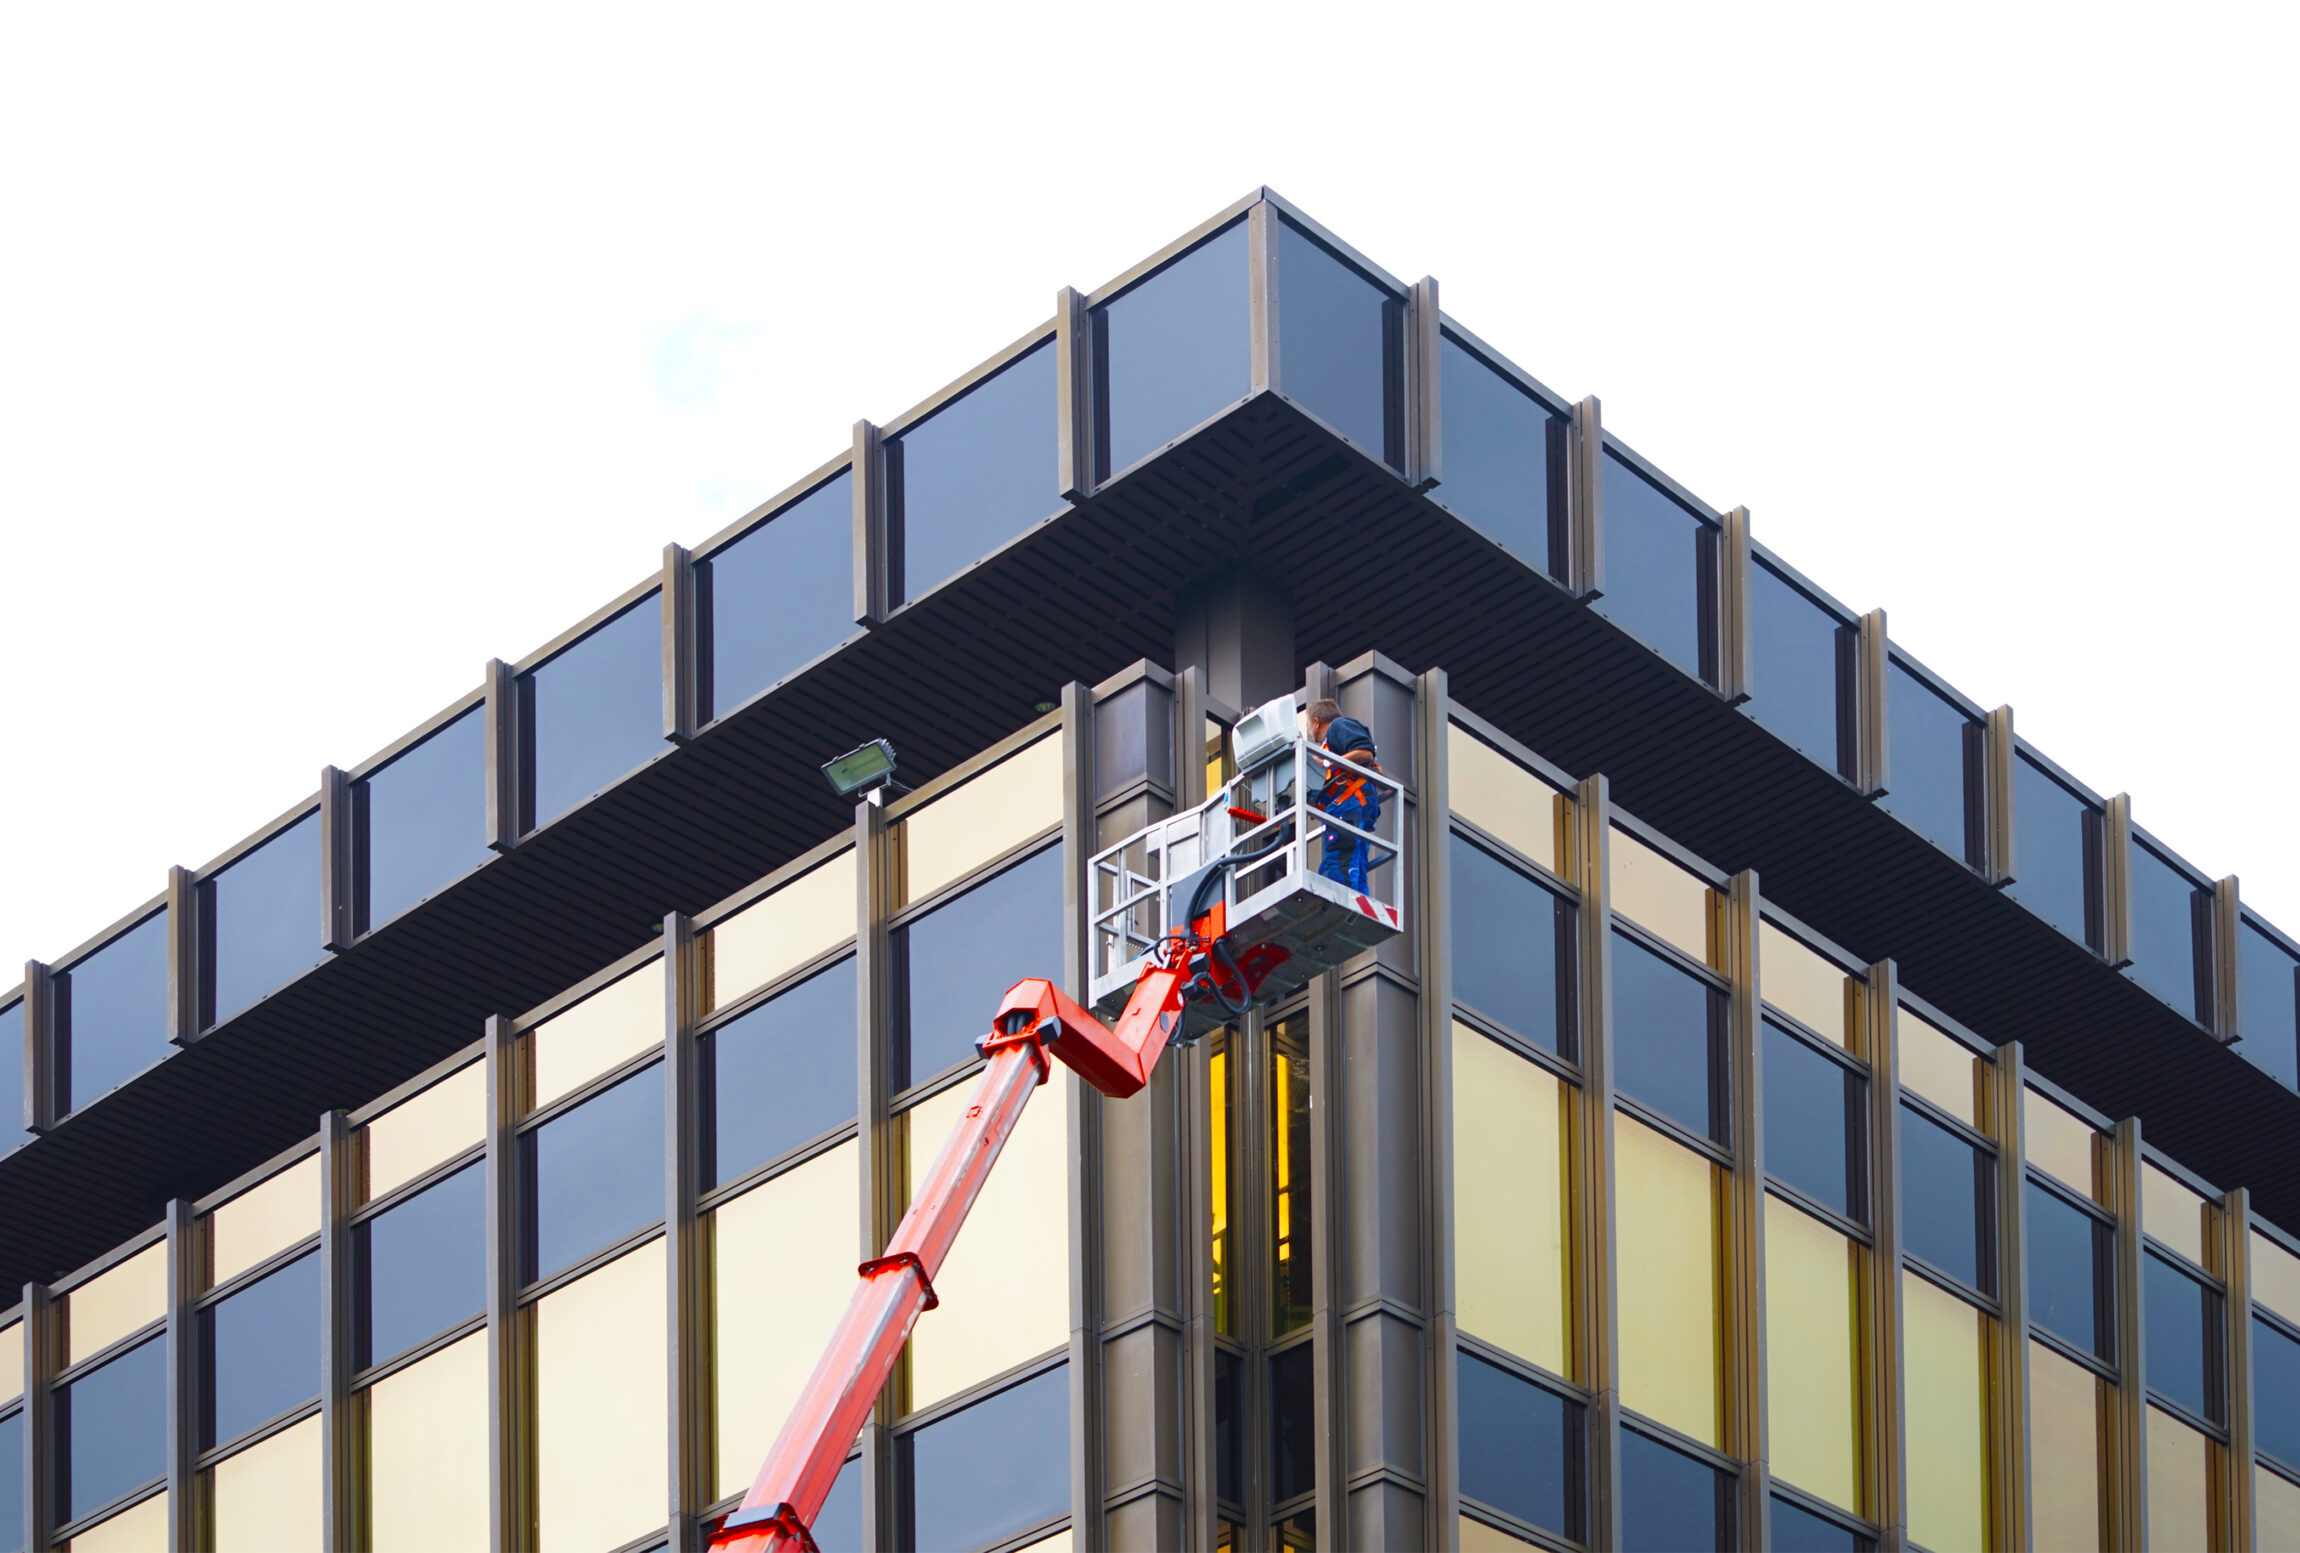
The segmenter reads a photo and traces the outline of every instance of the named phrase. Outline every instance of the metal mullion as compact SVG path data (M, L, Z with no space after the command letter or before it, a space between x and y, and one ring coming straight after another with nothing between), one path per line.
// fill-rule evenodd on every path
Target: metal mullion
M2252 1320L2249 1193L2241 1186L2224 1195L2220 1219L2223 1266L2227 1284L2224 1316L2227 1326L2224 1354L2228 1445L2224 1517L2226 1545L2242 1550L2254 1546L2258 1528L2254 1466L2255 1456L2254 1379L2252 1369Z
M349 1550L364 1548L363 1484L357 1424L359 1413L352 1404L351 1382L356 1370L351 1210L361 1179L357 1137L344 1110L334 1108L320 1118L321 1203L320 1252L322 1323L321 1384L321 1533L328 1547Z
M1615 1092L1613 1108L1675 1143L1697 1154L1705 1161L1730 1173L1735 1167L1734 1151L1712 1139L1694 1132L1683 1123L1630 1096Z
M1417 802L1414 812L1414 843L1421 855L1413 893L1419 915L1419 1006L1423 1092L1420 1119L1423 1186L1424 1424L1425 1546L1444 1547L1458 1534L1459 1490L1457 1303L1454 1256L1453 1091L1450 837L1450 687L1447 673L1439 667L1422 673L1416 687ZM1436 480L1442 421L1436 386L1439 347L1435 281L1427 281L1426 320L1429 381L1424 475Z
M385 1195L348 1208L343 1216L348 1226L365 1223L398 1206L474 1164L484 1164L486 1156L484 1139L393 1189ZM349 1129L358 1132L358 1124Z
M740 1176L697 1192L695 1200L697 1219L707 1218L720 1207L746 1194L753 1189L798 1169L855 1140L858 1134L854 1123L848 1122L760 1165Z
M187 1302L195 1309L205 1309L218 1304L318 1249L323 1245L322 1232L315 1231L227 1279L191 1296ZM208 1217L195 1211L195 1217Z
M2117 1217L2115 1244L2118 1437L2114 1457L2117 1466L2112 1546L2135 1548L2144 1546L2147 1524L2147 1401L2143 1299L2146 1255L2140 1220L2143 1152L2140 1120L2127 1118L2116 1124L2110 1168L2110 1194Z
M248 1429L240 1435L207 1446L194 1453L192 1464L196 1474L204 1475L216 1465L246 1452L287 1431L322 1414L324 1402L313 1399ZM232 1550L219 1550L219 1553L232 1553Z
M1713 991L1731 994L1730 980L1716 968L1695 959L1680 947L1664 939L1634 919L1609 909L1611 924L1615 928L1628 930L1628 934L1639 946L1656 952L1674 966L1696 975ZM1704 880L1704 887L1715 889Z
M891 878L890 836L884 808L868 796L856 804L853 832L856 883L857 1037L857 1262L876 1256L896 1224L890 1209L900 1165L899 1139L888 1118L889 1004L886 916L898 882ZM861 1546L866 1550L892 1550L896 1525L890 1427L894 1419L893 1401L907 1383L907 1359L876 1401L860 1432Z
M1574 404L1569 412L1566 539L1564 584L1570 593L1585 603L1602 596L1605 584L1603 481L1605 443L1599 398L1591 395Z
M489 1495L490 1545L500 1553L513 1553L533 1542L532 1474L528 1445L530 1359L527 1318L520 1308L521 1178L517 1124L524 1092L520 1047L512 1020L493 1015L486 1021L487 1171L487 1324L489 1355Z
M691 1032L698 1037L709 1034L743 1017L854 954L854 940L848 939L793 968L723 1004L715 1004L692 1022ZM700 960L692 979L699 994L707 979L700 975ZM707 934L690 925L689 931L699 946L706 940Z
M1767 1369L1763 1067L1759 948L1761 897L1758 874L1746 869L1732 878L1726 892L1725 959L1729 976L1727 1032L1732 1144L1729 1165L1731 1211L1727 1239L1727 1412L1732 1425L1727 1437L1737 1457L1742 1488L1738 1504L1742 1546L1770 1548L1770 1481L1766 1407Z
M1817 1203L1793 1184L1768 1174L1765 1179L1765 1193L1824 1224L1858 1245L1864 1250L1873 1250L1873 1237L1869 1226L1863 1225L1824 1204Z
M2018 1041L1998 1047L1988 1079L1990 1122L1997 1141L1996 1197L1997 1383L1991 1388L1992 1444L1990 1455L1997 1471L1997 1491L1990 1496L1999 1547L2025 1548L2031 1545L2033 1512L2028 1433L2030 1411L2029 1320L2026 1284L2025 1057Z
M1589 1393L1587 1466L1588 1496L1585 1539L1592 1548L1618 1545L1623 1511L1619 1465L1621 1413L1618 1343L1612 1022L1610 868L1611 803L1607 778L1600 773L1582 781L1575 798L1575 869L1579 886L1576 1049L1583 1076L1579 1091L1575 1266L1574 1377Z
M420 1363L466 1338L486 1331L486 1317L484 1312L467 1317L399 1353L377 1362L356 1373L348 1382L348 1390L355 1395Z
M1339 972L1327 971L1313 978L1306 1010L1308 1063L1311 1085L1309 1213L1311 1230L1313 1417L1313 1494L1319 1542L1329 1546L1350 1547L1348 1489L1349 1463L1348 1395L1344 1349L1346 1334L1339 1293L1340 1269L1334 1241L1344 1220L1340 1195L1344 1138L1340 1124L1345 1043Z
M1499 1045L1563 1082L1577 1086L1581 1083L1581 1070L1574 1062L1538 1046L1486 1015L1465 1005L1455 1003L1446 1008L1444 1017L1447 1025L1458 1023Z
M1900 1553L1908 1544L1903 1406L1905 1383L1901 1274L1903 1255L1898 1192L1900 1155L1897 1014L1899 1006L1897 968L1890 959L1869 966L1860 1003L1862 1039L1870 1069L1869 1157L1871 1249L1865 1265L1869 1280L1865 1310L1862 1376L1866 1429L1871 1441L1864 1475L1870 1520L1878 1527L1878 1553Z
M663 1048L657 1045L635 1053L553 1100L548 1105L535 1107L516 1122L514 1130L521 1134L530 1134L574 1111L662 1060Z
M198 1240L199 1222L189 1199L172 1198L164 1211L166 1301L166 1480L168 1553L194 1553L203 1546L198 1470L201 1400L199 1395L198 1314L193 1295L203 1269Z
M1267 200L1257 200L1246 213L1249 278L1249 393L1257 395L1280 390L1282 383L1278 318L1279 301L1276 253L1275 213Z
M1176 1064L1183 1114L1180 1130L1185 1161L1180 1265L1183 1282L1185 1407L1184 1414L1184 1547L1195 1553L1212 1553L1222 1515L1216 1480L1214 1409L1217 1368L1224 1341L1214 1323L1210 1237L1212 1220L1211 1066L1204 1041L1172 1052L1166 1060ZM1175 675L1174 702L1177 791L1181 808L1205 800L1204 724L1206 720L1206 674L1202 666L1193 666ZM1230 1274L1234 1298L1238 1240L1233 1227ZM1239 1041L1234 1032L1228 1046L1233 1071Z
M57 1338L57 1319L53 1299L44 1284L29 1282L23 1286L19 1308L23 1325L21 1378L25 1421L20 1466L23 1483L21 1537L26 1553L48 1553L47 1531L53 1512L52 1460L54 1410L50 1390Z
M1259 1546L1268 1533L1271 1509L1268 1364L1271 1346L1273 1275L1268 1188L1271 1176L1267 1141L1270 1094L1266 1070L1270 1052L1268 1011L1257 1006L1233 1026L1232 1126L1233 1328L1242 1349L1237 1400L1244 1523L1241 1534L1249 1547Z
M1100 1096L1089 1091L1073 1071L1060 1073L1068 1162L1066 1189L1068 1354L1070 1515L1073 1545L1081 1553L1092 1553L1107 1546L1103 1452L1105 1392L1100 1361L1103 1273L1100 1174L1102 1139ZM1087 995L1089 954L1086 925L1091 898L1086 862L1096 848L1094 702L1090 688L1074 679L1060 691L1063 810L1059 844L1063 852L1063 990L1083 1003Z
M703 1357L708 1348L707 1282L697 1202L701 1171L698 1130L699 1082L696 1043L691 1031L699 1001L697 942L689 918L676 911L665 916L662 940L665 970L663 1038L666 1346L667 1523L669 1553L694 1553L700 1543L698 1509L710 1499L711 1428L703 1407L710 1393Z
M1729 706L1747 702L1753 693L1754 681L1750 572L1752 564L1749 508L1738 505L1724 514L1719 529L1716 590L1717 603L1716 652L1718 671L1717 691Z

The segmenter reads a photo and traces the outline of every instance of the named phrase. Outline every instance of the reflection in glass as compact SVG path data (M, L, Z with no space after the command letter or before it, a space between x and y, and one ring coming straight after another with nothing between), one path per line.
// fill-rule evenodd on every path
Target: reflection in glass
M1242 220L1093 312L1100 479L1122 470L1247 395L1251 387L1250 330L1246 225Z
M52 984L58 1110L63 1113L87 1104L167 1055L167 916L163 910L56 974ZM23 1082L20 1072L8 1081L14 1086Z
M836 1478L811 1529L819 1553L862 1553L862 1521L860 1457L847 1460ZM741 1485L731 1484L726 1492L733 1492ZM761 1446L762 1457L767 1446Z
M2267 1320L2254 1315L2252 1337L2253 1348L2254 1432L2258 1448L2296 1469L2300 1469L2300 1342Z
M2211 896L2148 846L2135 839L2129 850L2130 976L2180 1012L2201 1018L2209 1003L2209 988L2197 944L2208 940Z
M25 1518L23 1474L19 1465L23 1459L26 1412L19 1411L0 1421L0 1461L9 1464L0 1470L0 1553L22 1553Z
M2142 1223L2147 1235L2201 1267L2207 1263L2205 1248L2210 1229L2211 1209L2205 1198L2188 1188L2152 1162L2144 1161L2142 1171Z
M1705 982L1616 930L1614 934L1614 1050L1618 1091L1701 1135L1723 1143L1727 1120L1716 1082L1723 1056L1724 1014L1723 996Z
M665 1260L663 1241L658 1238L536 1302L535 1317L537 1507L542 1553L617 1547L664 1523L666 1517Z
M2109 1361L2113 1356L2113 1229L2033 1180L2026 1183L2028 1297L2031 1320L2081 1349Z
M657 1063L522 1136L527 1192L525 1279L544 1278L663 1217L663 1071Z
M2143 1258L2146 1371L2148 1387L2210 1422L2221 1422L2220 1321L2221 1296L2163 1257L2152 1253Z
M2030 1491L2035 1548L2059 1550L2100 1550L2103 1546L2101 1454L2105 1385L2097 1376L2032 1338L2028 1346Z
M1624 1553L1685 1553L1689 1550L1725 1549L1732 1546L1733 1481L1700 1460L1626 1428L1620 1434L1622 1523L1620 1545Z
M1986 1070L1985 1061L1968 1047L1904 1006L1897 1011L1896 1029L1898 1077L1903 1088L1919 1095L1958 1120L1977 1129L1979 1125L1979 1094Z
M2216 1545L2213 1538L2211 1442L2208 1437L2152 1405L2147 1411L2147 1546L2153 1549L2206 1549Z
M1215 1351L1215 1438L1214 1449L1217 1498L1234 1503L1242 1503L1243 1443L1244 1431L1240 1397L1242 1361L1238 1353L1219 1347Z
M1856 1247L1847 1237L1770 1194L1765 1198L1768 1417L1771 1470L1777 1478L1852 1512L1861 1511L1862 1463L1860 1321Z
M1453 1130L1456 1306L1460 1328L1560 1375L1568 1373L1570 1342L1569 1164L1565 1085L1551 1074L1457 1021L1453 1026Z
M724 1203L709 1215L713 1301L718 1496L738 1492L751 1482L854 1290L858 1146L851 1140Z
M2023 1135L2026 1160L2087 1197L2098 1200L2097 1133L2090 1125L2033 1089L2023 1090Z
M18 1119L24 1112L23 1063L0 1061L0 1157L29 1142L29 1136ZM23 1002L19 1001L0 1009L0 1053L22 1052L25 1040ZM5 1540L6 1533L0 1529L0 1540Z
M483 1140L485 1112L484 1063L474 1062L379 1115L363 1128L366 1142L367 1196L370 1200L386 1194Z
M1280 385L1286 396L1321 418L1371 456L1402 466L1402 300L1349 264L1289 220L1275 221Z
M1271 1165L1270 1227L1274 1333L1284 1334L1309 1324L1314 1306L1311 1194L1314 1179L1311 1123L1313 1098L1304 1019L1293 1018L1272 1026L1269 1033L1270 1116L1267 1149Z
M1051 340L1034 348L886 442L891 528L901 537L901 598L916 599L1058 508L1054 345Z
M702 718L707 720L725 715L853 635L853 499L850 473L843 471L747 533L695 563L695 599L698 637L709 645L700 668Z
M371 1553L438 1553L441 1549L485 1547L488 1539L489 1509L487 1336L478 1332L380 1381L361 1394L366 1399L366 1442L369 1466L367 1499Z
M1565 420L1446 333L1440 343L1440 396L1444 420L1443 481L1430 493L1440 504L1536 570L1554 575L1562 570L1553 554L1553 526L1563 507Z
M157 1242L71 1291L64 1298L67 1365L79 1363L146 1324L160 1319L166 1312L165 1242Z
M354 1284L361 1366L383 1361L482 1311L485 1303L486 1250L484 1165L476 1162L354 1228Z
M724 1184L853 1119L856 1105L855 1028L858 1007L855 962L850 956L701 1037L698 1044L702 1114L708 1123L702 1151L706 1185Z
M2234 1048L2288 1087L2300 1088L2300 964L2254 924L2245 920L2239 933L2239 1014L2244 1038Z
M79 1518L142 1485L160 1479L166 1470L166 1342L156 1337L53 1392L58 1524Z
M857 888L854 853L848 849L717 925L708 933L712 1008L722 1007L798 968L855 935Z
M1006 1369L1062 1346L1069 1334L1068 1128L1059 1080L1039 1092L1002 1150L998 1168L978 1196L967 1225L934 1281L942 1305L933 1318L916 1326L909 1344L910 1408L920 1410ZM906 1114L910 1189L915 1195L973 1095L972 1081L952 1087L910 1108Z
M922 1549L971 1549L997 1542L1066 1513L1069 1508L1069 1401L1067 1368L1059 1365L895 1440L898 1547Z
M316 1153L222 1204L209 1217L209 1287L219 1285L320 1229L320 1162Z
M1565 870L1561 841L1566 799L1549 784L1458 725L1448 723L1448 797L1453 812L1531 860L1561 875Z
M1582 1406L1469 1353L1459 1357L1458 1400L1461 1493L1473 1499L1572 1540L1582 1539Z
M2013 764L2015 873L2007 892L2079 943L2097 943L2092 904L2094 884L2097 811L2025 754L2016 753Z
M1752 556L1748 573L1753 688L1748 707L1758 722L1831 771L1845 769L1838 719L1841 677L1856 632L1759 557Z
M1868 1539L1837 1523L1823 1518L1784 1498L1774 1497L1771 1507L1772 1538L1771 1553L1868 1553L1873 1545Z
M322 1423L317 1414L219 1462L208 1475L213 1544L218 1550L282 1550L322 1547L321 1459Z
M1271 1498L1280 1504L1315 1488L1315 1396L1314 1343L1305 1341L1272 1356L1268 1365Z
M1934 1549L1978 1549L1986 1546L1988 1504L1986 1396L1985 1382L1989 1321L1983 1314L1914 1273L1901 1272L1904 1324L1906 1479L1910 1532L1914 1540Z
M1768 921L1759 922L1762 993L1764 1001L1841 1046L1851 1048L1858 982L1830 961Z
M1890 665L1888 692L1889 783L1880 803L1956 859L1970 863L1977 853L1967 798L1968 774L1980 761L1981 726L1899 661Z
M664 965L658 957L534 1027L525 1037L532 1068L533 1108L543 1108L618 1064L662 1044L666 1015Z
M1612 832L1609 849L1609 888L1611 908L1702 964L1718 965L1717 893L1699 878L1619 828Z
M1051 735L1028 746L908 815L901 823L906 902L918 902L985 863L1059 824L1063 813L1061 739Z
M1450 839L1454 995L1457 1000L1547 1050L1571 1056L1573 1047L1559 1035L1572 1028L1568 1001L1570 982L1562 973L1570 963L1571 905L1458 834Z
M1985 1205L1991 1177L1989 1157L1967 1140L1906 1105L1902 1109L1902 1204L1904 1240L1908 1250L1943 1272L1987 1295L1994 1292L1993 1267L1984 1242Z
M1767 1020L1762 1027L1767 1171L1812 1199L1858 1222L1867 1222L1864 1161L1866 1153L1866 1083L1857 1073L1817 1052L1803 1040Z
M213 980L206 993L212 1004L207 1023L220 1023L316 964L324 955L320 939L319 816L316 810L278 832L200 884L202 931L211 944Z
M1707 680L1712 673L1714 525L1695 515L1609 450L1603 458L1602 496L1605 537L1605 592L1594 601L1594 607L1690 675Z
M527 763L529 827L546 824L666 748L662 723L662 613L659 594L651 593L520 679L526 741L532 757Z
M896 1092L976 1058L975 1042L989 1031L991 1018L1007 991L1021 974L1058 975L1062 960L1062 849L1056 845L1027 858L890 934L894 1006L891 1012L891 1085Z
M203 1445L220 1445L320 1395L320 1258L313 1252L207 1307L201 1314L201 1361L204 1377Z
M484 707L473 707L361 779L353 787L354 825L365 841L360 856L364 882L359 925L361 931L385 924L486 857Z
M1618 1310L1622 1399L1626 1404L1706 1444L1721 1442L1719 1170L1713 1163L1625 1115L1615 1115Z

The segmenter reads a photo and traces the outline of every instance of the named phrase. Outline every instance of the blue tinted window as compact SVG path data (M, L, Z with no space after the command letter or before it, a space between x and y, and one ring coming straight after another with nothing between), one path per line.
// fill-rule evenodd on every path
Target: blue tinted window
M2112 1322L2108 1319L2109 1285L2106 1280L2112 1230L2032 1180L2026 1186L2028 1278L2031 1319L2082 1349L2106 1359L2112 1357Z
M0 1553L21 1553L25 1525L22 1464L24 1456L24 1411L0 1421Z
M892 1079L897 1090L931 1077L975 1056L974 1042L989 1031L990 1020L1004 994L1030 966L1057 967L1063 962L1061 848L1040 852L907 925L893 935L896 998Z
M2239 934L2239 1016L2243 1038L2235 1049L2289 1087L2300 1088L2300 965L2263 931L2247 921Z
M1813 1199L1857 1221L1867 1221L1863 1180L1865 1080L1796 1037L1768 1022L1763 1026L1764 1096L1767 1171Z
M1716 1100L1713 1076L1720 1053L1722 998L1706 983L1616 929L1614 936L1614 1057L1618 1091L1701 1135L1725 1141L1725 1118Z
M851 474L842 473L696 565L698 635L707 646L702 667L704 717L721 717L854 634L853 505Z
M1218 1347L1215 1352L1215 1440L1214 1449L1217 1498L1242 1503L1243 1447L1244 1422L1240 1412L1240 1396L1242 1360L1236 1353Z
M445 885L486 855L484 708L473 708L361 780L356 797L358 822L365 839L365 896L361 927L379 926Z
M2300 1467L2300 1343L2266 1320L2255 1315L2253 1323L2254 1434L2258 1447L2290 1466Z
M898 1499L904 1531L897 1546L958 1553L996 1542L1065 1514L1069 1508L1069 1404L1067 1370L1059 1366L901 1437L897 1441Z
M1248 394L1252 383L1246 227L1241 221L1095 312L1096 400L1101 427L1101 474L1121 471Z
M1272 1357L1268 1366L1271 1457L1271 1493L1274 1501L1282 1502L1315 1487L1315 1443L1316 1429L1314 1344L1303 1342Z
M1460 1491L1466 1496L1572 1540L1581 1539L1581 1406L1466 1352L1459 1359L1458 1402L1460 1453Z
M53 986L59 1110L67 1111L94 1100L171 1052L167 1031L167 915L161 911L57 975Z
M1969 761L1968 744L1978 736L1978 725L1900 663L1890 666L1888 690L1888 790L1879 802L1955 858L1970 861L1965 780Z
M2196 919L2209 905L2210 897L2147 846L2135 841L2130 848L2132 978L2182 1013L2194 1014L2199 1008Z
M1851 1530L1806 1510L1782 1498L1775 1497L1771 1507L1773 1553L1868 1553L1873 1543Z
M1287 396L1348 437L1370 455L1401 464L1400 437L1393 416L1403 317L1402 301L1282 217L1275 223L1278 270L1279 386Z
M1604 592L1594 607L1688 673L1702 678L1708 671L1703 628L1708 614L1709 526L1611 452L1603 460Z
M526 1134L530 1210L528 1271L530 1279L548 1276L663 1217L665 1203L662 1070L658 1063Z
M1731 1547L1731 1483L1706 1463L1626 1428L1621 1432L1622 1516L1621 1547L1624 1553L1690 1553L1694 1550L1723 1550Z
M356 1227L355 1252L359 1266L355 1285L361 1297L361 1365L384 1361L484 1309L486 1248L484 1164L475 1163Z
M305 1256L207 1308L203 1315L202 1367L207 1378L205 1444L222 1444L318 1396L320 1384L321 1328L320 1260L317 1253Z
M146 1342L55 1392L57 1523L64 1523L98 1509L132 1490L162 1478L166 1469L166 1340L162 1336Z
M858 998L854 960L849 957L701 1038L704 1113L712 1125L704 1153L710 1184L727 1182L854 1118L857 1098L856 1029Z
M887 444L892 495L903 546L903 597L916 599L1058 508L1054 347L1050 341L1030 351Z
M212 1022L220 1023L322 960L319 863L320 825L316 810L227 866L201 885L207 904L205 930L213 935Z
M662 749L662 622L659 594L651 594L521 679L532 758L528 763L531 825L541 826L630 771Z
M1552 520L1559 506L1565 421L1447 334L1441 337L1442 481L1431 493L1440 504L1537 570L1553 573Z
M21 1121L24 1112L23 1075L25 1064L21 1057L25 1042L23 1005L20 1001L0 1009L0 1155L5 1155L29 1140ZM0 1541L4 1541L8 1522L0 1517Z
M2080 944L2092 942L2088 903L2091 897L2089 859L2092 823L2090 806L2026 756L2016 754L2014 763L2015 841L2014 880L2008 892Z
M2153 1252L2143 1258L2145 1274L2144 1291L2146 1378L2150 1389L2183 1405L2198 1416L2220 1422L2218 1321L2220 1296Z
M1841 770L1838 716L1841 640L1850 628L1760 560L1752 557L1749 573L1752 685L1749 706L1753 715L1772 732L1831 770Z
M862 1553L860 1472L860 1457L847 1461L835 1481L810 1529L820 1553Z
M1903 1231L1906 1248L1935 1267L1983 1293L1993 1293L1993 1276L1988 1273L1981 1242L1985 1220L1981 1206L1987 1189L1989 1158L1965 1139L1911 1108L1902 1108Z
M1455 998L1548 1050L1571 1055L1571 1042L1560 1042L1560 1030L1569 1029L1560 979L1561 945L1568 941L1571 908L1566 902L1457 834L1451 839L1451 889Z

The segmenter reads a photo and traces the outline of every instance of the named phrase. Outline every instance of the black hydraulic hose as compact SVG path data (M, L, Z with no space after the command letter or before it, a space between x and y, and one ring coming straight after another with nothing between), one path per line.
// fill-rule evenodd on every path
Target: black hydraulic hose
M1229 854L1207 869L1195 888L1183 923L1188 924L1198 921L1211 905L1214 893L1224 878L1238 866L1259 861L1286 846L1289 838L1282 836L1255 851ZM1233 1018L1242 1015L1250 1005L1251 995L1246 985L1244 976L1225 934L1216 938L1208 949L1209 957L1236 982L1244 995L1234 1000L1211 975L1201 972L1194 980L1194 985L1200 987Z

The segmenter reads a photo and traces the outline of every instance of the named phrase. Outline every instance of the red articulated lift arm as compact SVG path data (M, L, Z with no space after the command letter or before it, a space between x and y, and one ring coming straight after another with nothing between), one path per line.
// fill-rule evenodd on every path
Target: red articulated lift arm
M1223 933L1223 908L1218 904L1145 967L1114 1031L1043 978L1020 981L1008 992L980 1046L989 1060L968 1106L883 1254L861 1265L859 1286L751 1489L712 1538L713 1548L742 1553L816 1553L811 1528L919 1316L937 1305L932 1283L1033 1091L1050 1076L1049 1055L1064 1062L1105 1095L1123 1099L1144 1088L1179 1021L1187 992L1201 997L1217 987L1225 1003L1241 1007L1261 980L1258 966L1242 971L1215 946Z

